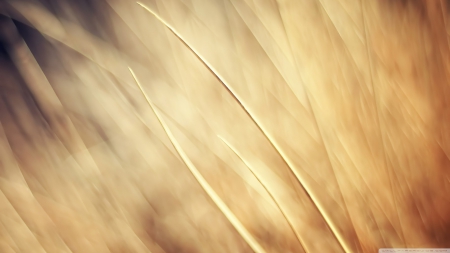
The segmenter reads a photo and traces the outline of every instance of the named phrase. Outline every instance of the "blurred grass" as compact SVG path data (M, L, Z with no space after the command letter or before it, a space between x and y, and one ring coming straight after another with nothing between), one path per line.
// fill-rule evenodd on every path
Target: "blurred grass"
M212 0L150 0L142 2L154 15L131 0L80 1L60 0L17 0L4 3L1 17L0 102L0 252L215 252L373 252L382 247L449 247L449 149L447 108L449 52L446 2L442 1L264 0ZM128 66L141 81L142 89L138 88Z

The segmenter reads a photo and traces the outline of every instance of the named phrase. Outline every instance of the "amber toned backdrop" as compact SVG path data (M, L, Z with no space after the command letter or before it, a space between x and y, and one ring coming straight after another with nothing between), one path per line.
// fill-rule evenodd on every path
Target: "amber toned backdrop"
M0 6L0 252L5 253L104 253L146 253L331 252L376 252L383 247L450 247L450 97L449 2L437 0L144 0L138 3L128 0L3 0Z

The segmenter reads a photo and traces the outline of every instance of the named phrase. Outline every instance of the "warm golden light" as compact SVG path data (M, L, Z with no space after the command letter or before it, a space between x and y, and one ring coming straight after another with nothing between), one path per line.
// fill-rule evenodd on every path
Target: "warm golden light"
M0 7L0 253L68 252L73 253L172 253L191 252L218 253L377 252L381 248L450 248L450 95L449 3L442 0L145 0L138 2L127 0L6 0Z

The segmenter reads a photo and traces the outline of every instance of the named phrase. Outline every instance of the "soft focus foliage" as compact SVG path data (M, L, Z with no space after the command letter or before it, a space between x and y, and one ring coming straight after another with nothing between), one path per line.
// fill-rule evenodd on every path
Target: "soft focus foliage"
M127 0L3 0L0 7L0 253L11 253L104 253L178 253L185 252L218 253L377 252L380 247L450 247L450 44L449 40L450 2L438 0L144 0L138 3Z

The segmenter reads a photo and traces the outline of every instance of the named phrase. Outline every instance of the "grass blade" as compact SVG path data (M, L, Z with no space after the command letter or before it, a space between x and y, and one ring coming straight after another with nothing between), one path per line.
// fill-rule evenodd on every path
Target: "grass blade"
M314 204L334 235L345 252L351 252L350 248L338 229L335 223L326 212L325 209L314 194L312 190L306 185L306 180L294 169L295 165L290 159L282 150L271 135L264 129L257 118L253 116L253 114L249 108L237 94L233 89L210 63L204 58L191 46L187 42L176 30L149 8L140 2L136 2L140 5L154 16L169 29L191 50L220 81L236 100L268 140L295 176Z
M158 111L145 92L142 87L135 74L130 67L129 69L139 88L167 135L170 141L180 156L182 160L191 172L200 185L217 206L220 210L235 228L238 232L253 250L254 252L259 253L265 253L265 251L260 245L242 224L223 201L220 197L209 184L194 165L178 143L170 130Z
M272 199L288 223L291 229L294 233L305 252L309 252L306 248L304 241L302 240L300 235L295 229L292 223L277 200L269 190L258 175L257 174L257 173L252 167L234 147L227 141L222 137L218 136L239 158L246 166L255 177L258 181L263 187L269 195L271 199Z

